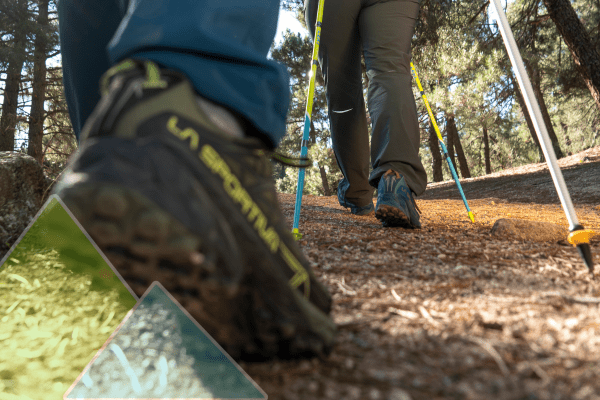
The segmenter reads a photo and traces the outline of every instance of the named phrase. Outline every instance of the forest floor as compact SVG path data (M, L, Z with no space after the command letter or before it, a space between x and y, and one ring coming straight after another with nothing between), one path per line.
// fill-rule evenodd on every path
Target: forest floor
M300 244L317 274L330 288L334 299L332 315L340 330L331 354L320 359L239 364L272 400L319 399L368 400L467 399L564 399L583 400L600 399L600 281L592 279L577 252L563 237L550 241L522 241L491 235L491 227L500 218L517 218L569 226L545 165L533 164L461 182L476 220L471 223L453 181L432 184L416 201L422 212L422 229L383 228L375 216L359 217L340 207L336 197L304 196L300 229L303 235ZM11 261L0 272L0 391L0 400L60 399L129 309L119 302L119 293L90 291L91 278L71 271L71 267L55 250ZM151 332L132 330L120 333L120 344L144 372L151 366L176 362L168 381L192 387L195 383L186 357L167 349L170 342L179 337L185 339L185 330L164 336L163 327L172 325L167 314L158 313ZM559 161L581 224L600 233L600 146ZM291 227L295 195L281 194L282 207ZM114 378L96 380L99 389L126 388ZM114 356L101 367L119 372L123 361ZM591 240L596 263L600 263L600 235ZM141 373L141 383L153 384L157 374Z
M336 197L304 196L301 221L301 246L313 264L315 272L329 286L334 298L333 317L339 328L337 343L329 356L323 359L246 364L241 365L272 399L370 399L374 400L443 399L600 399L600 281L592 278L575 249L564 240L545 242L521 241L493 236L490 231L495 221L503 217L550 222L569 227L545 164L533 164L482 177L462 180L463 188L475 217L475 223L470 222L454 182L431 184L417 202L422 212L422 229L384 228L374 216L360 217L352 215L338 204ZM580 222L585 227L600 232L600 146L559 161ZM294 195L280 194L286 218L293 220ZM596 263L600 263L600 235L590 241Z

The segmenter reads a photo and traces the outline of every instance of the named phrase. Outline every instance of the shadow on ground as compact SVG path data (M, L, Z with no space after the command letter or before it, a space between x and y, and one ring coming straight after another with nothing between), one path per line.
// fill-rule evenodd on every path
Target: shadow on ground
M489 176L465 179L461 179L461 185L467 199L498 198L513 202L528 203L534 202L540 204L561 204L553 183L549 170L545 170L511 175ZM566 184L573 203L582 204L600 204L600 162L588 162L569 166L561 169ZM444 199L461 199L459 192L454 181L446 181L446 182L430 184L423 195L419 196L419 200Z

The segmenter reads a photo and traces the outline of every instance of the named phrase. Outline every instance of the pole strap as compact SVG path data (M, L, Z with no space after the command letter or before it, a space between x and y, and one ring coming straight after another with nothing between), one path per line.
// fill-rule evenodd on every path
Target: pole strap
M281 153L273 152L270 156L271 160L287 166L298 168L306 168L311 166L313 162L310 158L306 157L292 157Z

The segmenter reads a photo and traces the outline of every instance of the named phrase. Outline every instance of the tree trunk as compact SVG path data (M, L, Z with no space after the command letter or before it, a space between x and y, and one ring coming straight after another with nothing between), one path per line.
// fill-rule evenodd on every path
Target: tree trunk
M533 90L538 102L542 116L545 125L557 159L563 158L564 156L559 144L553 125L551 121L541 88L541 76L538 68L531 65L525 61L525 65L531 77Z
M489 147L489 143L488 132L486 127L483 127L483 134L484 150L485 170L486 174L490 174L491 172L490 151Z
M323 166L319 165L319 169L322 181L324 193L325 196L331 196L331 191L328 183L327 176L325 169Z
M21 79L21 69L25 60L13 60L9 65L7 72L4 95L4 99L2 107L2 116L0 119L0 151L14 151L15 130L17 121L17 109L19 86Z
M561 120L561 126L563 130L565 139L565 142L566 146L571 146L572 143L570 138L568 135L568 130L569 126L563 122Z
M14 151L15 132L17 121L17 113L19 88L21 80L21 73L26 56L25 51L26 38L25 33L17 29L15 32L15 44L6 73L5 89L3 94L2 115L0 119L0 151Z
M311 144L315 144L316 142L316 132L314 122L315 121L311 119L310 123L309 138L310 139L308 139Z
M447 120L449 130L452 134L453 140L456 150L457 155L459 162L460 167L460 171L462 178L469 178L471 177L469 168L467 162L458 133L455 121L453 116Z
M44 106L47 82L46 78L47 40L46 33L43 29L48 26L48 8L49 0L39 0L38 29L35 40L32 91L32 99L29 126L28 154L34 158L41 164L43 160L42 142L44 130L45 111Z
M17 123L18 96L20 87L21 77L21 73L26 57L27 32L28 26L27 22L28 14L28 1L24 0L16 0L12 6L11 21L12 27L8 28L13 37L14 45L4 61L8 63L6 74L6 78L3 96L2 113L0 120L0 151L14 151L14 147L15 131Z
M434 127L432 123L430 123L430 133L428 142L432 156L433 178L434 182L439 182L443 181L442 164L442 159L438 142L438 138Z
M446 130L447 148L448 154L455 170L456 171L457 170L455 157L455 153L454 136L449 127L449 119L453 117L447 117L446 122Z
M541 147L533 124L527 108L523 97L520 91L520 87L512 82L515 87L515 93L517 100L525 118L527 126L529 130L531 136L538 150L539 154L539 162L545 162L545 158Z
M556 25L557 29L567 45L575 63L577 69L590 91L598 109L600 109L600 55L593 44L588 34L573 8L570 0L543 0L550 16Z

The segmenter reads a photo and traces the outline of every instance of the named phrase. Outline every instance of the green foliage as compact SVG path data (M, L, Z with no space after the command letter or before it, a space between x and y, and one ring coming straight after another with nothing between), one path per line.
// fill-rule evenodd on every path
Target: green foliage
M49 59L59 54L58 21L54 17L56 13L56 1L50 0L49 4L50 20L47 25L41 25L37 22L39 2L30 0L8 0L0 4L0 71L6 72L9 62L25 52L25 62L21 71L20 84L15 131L17 151L27 152L29 128L29 116L32 98L33 74L33 51L36 40L43 36L43 40L46 44L46 57ZM65 166L68 158L75 150L77 146L71 125L64 94L62 79L62 70L60 66L56 67L48 65L46 77L44 128L42 143L43 165L46 174L52 179L56 178ZM0 96L3 95L4 86L0 83ZM18 38L25 38L21 46ZM47 60L46 64L53 64Z
M443 24L435 29L438 42L413 48L413 60L424 86L425 92L434 111L440 129L444 131L445 116L454 115L463 147L473 176L485 174L485 165L483 157L483 127L487 128L490 141L492 172L538 161L538 152L515 97L516 85L504 46L497 29L490 24L485 13L473 13L479 5L453 1L453 8L446 17L447 25ZM572 60L564 43L560 46L561 39L552 21L542 16L541 2L523 1L518 0L509 5L507 13L524 59L541 70L542 88L561 147L567 152L579 151L598 143L599 115L586 88L571 87L569 97L560 84L561 72L555 67L562 62L568 69ZM421 156L429 176L432 177L431 160L427 143L429 118L421 100L417 98L422 130ZM444 179L452 179L444 159ZM567 136L563 133L562 126L566 126Z
M310 77L313 42L309 36L303 37L288 30L284 35L284 41L272 50L272 58L286 65L290 76L291 101L287 119L288 125L288 135L280 145L281 150L299 152L301 138L303 133ZM315 91L313 95L313 107L311 117L311 143L320 140L325 140L329 139L328 122L325 94L322 75L318 67L315 82Z
M44 162L44 168L47 176L52 179L56 179L64 169L70 156L75 152L78 146L67 110L67 106L62 81L62 69L50 69L48 73L47 100L46 105L47 110L43 140Z
M287 120L287 134L279 144L279 151L299 156L304 129L306 109L313 45L313 40L309 36L303 37L288 30L285 34L282 43L272 49L272 58L286 65L290 76L291 102ZM328 127L328 120L325 93L321 71L317 69L309 138L309 157L316 162L314 166L306 170L304 193L311 194L324 194L323 185L318 165L322 165L325 169L330 187L336 179L335 174L339 171L333 153L328 145L330 134ZM294 168L288 168L274 167L274 173L279 191L295 194L299 172Z

